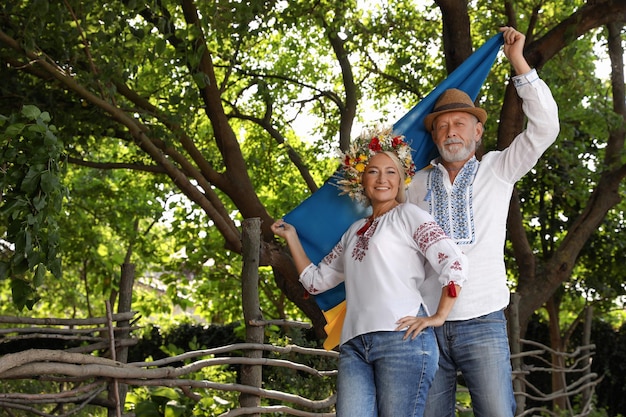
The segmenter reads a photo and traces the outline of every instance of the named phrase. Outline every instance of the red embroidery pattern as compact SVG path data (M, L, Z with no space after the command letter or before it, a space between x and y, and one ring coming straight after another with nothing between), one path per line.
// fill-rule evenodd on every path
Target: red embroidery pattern
M307 289L307 291L311 294L315 294L319 292L318 288L317 290L313 285L310 285Z
M422 252L424 253L434 244L444 239L448 238L442 228L438 226L436 222L426 222L419 227L413 234L413 238Z
M439 252L438 255L438 263L440 264L446 260L447 258L448 260L448 255L442 252Z
M343 246L340 241L330 252L323 258L322 263L329 265L339 258L339 257L343 252ZM311 294L316 294L320 292L312 283L306 290Z
M369 247L369 241L371 237L374 233L380 220L375 219L371 224L368 229L361 233L357 233L358 239L356 244L352 252L352 257L354 260L361 261L363 260Z
M458 260L456 261L452 264L451 269L456 270L462 270L462 267Z
M340 256L343 252L343 245L339 242L331 251L331 252L324 257L322 261L324 264L329 265Z

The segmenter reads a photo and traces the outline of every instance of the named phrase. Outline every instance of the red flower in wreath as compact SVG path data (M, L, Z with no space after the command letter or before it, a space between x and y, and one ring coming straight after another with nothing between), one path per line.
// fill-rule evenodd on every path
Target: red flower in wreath
M375 137L371 139L369 146L369 149L373 152L377 152L375 153L382 151L382 147L381 145L378 137Z

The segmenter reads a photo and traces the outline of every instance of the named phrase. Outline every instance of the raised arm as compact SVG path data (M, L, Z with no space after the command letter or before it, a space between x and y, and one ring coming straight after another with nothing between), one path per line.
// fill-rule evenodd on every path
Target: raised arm
M285 222L281 219L272 224L271 229L274 234L285 239L289 247L296 269L300 275L304 269L312 263L306 254L303 248L296 230L292 225Z
M532 70L523 55L523 50L525 43L525 37L522 33L511 27L501 27L499 30L503 32L504 44L504 51L505 55L512 65L517 76L518 75L524 74Z

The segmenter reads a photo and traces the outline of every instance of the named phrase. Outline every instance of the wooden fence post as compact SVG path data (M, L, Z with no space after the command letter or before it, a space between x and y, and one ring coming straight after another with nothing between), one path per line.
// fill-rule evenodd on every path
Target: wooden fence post
M117 313L127 313L131 311L132 305L132 297L135 275L135 264L129 263L123 263L121 267L120 285L118 298ZM109 398L112 402L117 403L115 408L109 408L108 413L108 417L118 417L123 413L128 387L124 384L116 383L110 383L109 394ZM113 344L112 349L112 359L123 363L127 363L129 346L123 345L117 348ZM130 320L121 320L116 325L123 329L115 336L119 340L124 340L130 338Z
M242 270L242 298L243 312L246 329L246 343L264 343L264 327L251 325L252 321L263 320L258 293L258 285L259 277L258 272L260 252L260 226L261 222L259 218L251 218L243 221L242 246L243 265ZM262 365L241 365L241 380L242 384L261 389L262 381ZM240 398L240 407L259 407L261 398L252 394L241 393ZM252 358L262 358L262 351L246 350L245 356ZM261 414L249 414L253 417L259 417Z
M585 309L585 317L583 335L582 345L587 347L591 345L591 335L593 316L593 305L588 305ZM584 348L583 355L590 355L582 364L584 371L583 373L584 377L588 377L591 373L591 348ZM586 405L592 401L593 391L590 385L583 390L582 400L582 404Z

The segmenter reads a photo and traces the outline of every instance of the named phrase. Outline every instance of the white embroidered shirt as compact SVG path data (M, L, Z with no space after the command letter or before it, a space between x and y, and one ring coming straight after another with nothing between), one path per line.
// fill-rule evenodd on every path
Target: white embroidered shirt
M451 184L447 170L436 160L432 161L431 166L418 172L411 183L407 193L408 200L428 211L442 227L457 243L470 260L470 274L447 320L464 320L478 317L504 308L508 305L510 297L504 261L504 250L508 211L514 185L521 177L531 170L545 150L555 141L559 131L558 108L547 85L538 76L534 69L528 73L512 78L519 96L523 101L522 108L528 120L526 129L516 137L509 147L502 151L492 151L485 154L480 162L474 158L467 162ZM428 279L422 289L425 301L431 311L437 308L442 287Z
M439 288L452 280L462 286L467 274L467 259L452 240L448 238L428 213L414 205L406 203L398 206L374 220L364 233L357 233L367 223L367 219L358 220L349 228L335 247L317 266L311 264L300 274L300 280L310 293L317 294L334 287L345 280L347 309L341 336L341 344L359 335L376 331L393 331L397 326L396 321L405 316L416 316L423 302L420 290L425 278L425 265L429 263L437 274Z

